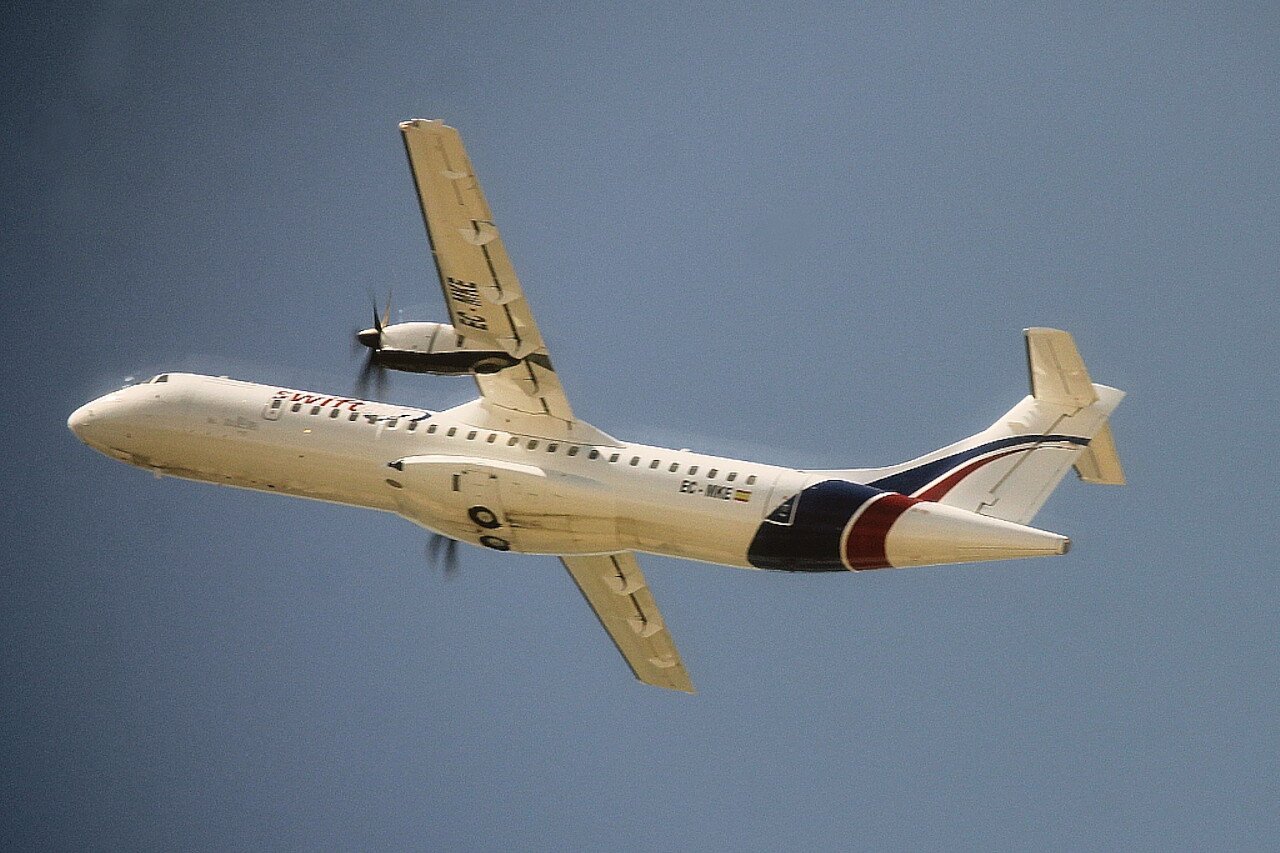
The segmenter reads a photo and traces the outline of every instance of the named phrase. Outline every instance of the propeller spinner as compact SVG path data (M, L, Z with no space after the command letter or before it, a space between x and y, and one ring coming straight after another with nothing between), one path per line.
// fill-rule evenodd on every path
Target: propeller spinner
M386 366L381 363L380 355L384 342L384 330L390 318L391 298L390 293L383 316L379 316L376 299L373 299L373 327L356 332L356 341L368 349L365 360L357 379L357 396L367 397L371 383L376 397L385 396L387 386Z

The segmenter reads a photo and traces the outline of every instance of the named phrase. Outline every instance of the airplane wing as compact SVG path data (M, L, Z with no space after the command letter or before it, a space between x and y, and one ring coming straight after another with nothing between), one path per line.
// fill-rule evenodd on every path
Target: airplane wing
M562 560L574 581L638 679L652 685L691 693L695 691L675 645L664 624L633 552L591 556L561 556Z
M457 130L438 120L414 119L400 125L444 295L453 324L461 337L504 351L519 361L495 373L475 375L486 407L497 407L519 417L549 418L561 422L560 429L573 430L574 417L536 325Z

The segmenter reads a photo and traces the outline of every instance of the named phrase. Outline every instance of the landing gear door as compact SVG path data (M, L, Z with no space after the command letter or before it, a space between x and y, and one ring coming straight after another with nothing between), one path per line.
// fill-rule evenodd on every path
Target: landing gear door
M510 534L504 530L505 513L500 501L496 471L490 471L478 461L442 456L419 456L393 461L387 480L399 513L426 528L458 540L502 550L511 549Z

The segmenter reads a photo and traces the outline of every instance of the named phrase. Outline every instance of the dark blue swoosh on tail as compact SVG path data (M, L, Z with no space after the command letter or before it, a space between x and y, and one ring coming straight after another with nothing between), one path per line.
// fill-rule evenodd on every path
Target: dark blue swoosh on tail
M949 471L972 459L992 451L1023 444L1033 444L1057 442L1073 443L1087 446L1091 440L1082 437L1062 435L1023 435L998 439L871 482L867 485L883 490L897 492L910 496Z

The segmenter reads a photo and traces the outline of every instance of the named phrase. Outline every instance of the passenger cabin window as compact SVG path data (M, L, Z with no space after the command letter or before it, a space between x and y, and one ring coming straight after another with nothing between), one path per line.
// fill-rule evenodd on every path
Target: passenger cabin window
M616 463L620 457L620 453L615 453L610 456L608 461L611 463Z
M669 468L669 472L674 473L678 471L679 467L679 463L672 462Z
M634 467L638 465L640 458L639 456L634 456L631 460L629 464Z
M727 475L727 480L731 482L736 480L737 474L736 472L732 472Z
M527 445L527 450L535 450L538 446L538 440L530 440Z
M356 421L359 417L359 413L354 411L349 414L348 420L352 422Z
M470 431L466 439L470 441L475 439L478 433L477 431Z
M692 476L696 475L699 469L699 465L691 465L688 470L688 475Z
M714 479L718 473L718 469L713 468L708 471L707 476L710 479Z
M657 469L661 460L655 459L650 462L649 469Z
M497 435L496 433L490 433L487 437L486 442L492 444L496 441Z
M546 451L550 453L554 453L558 448L558 443L551 443L547 445Z
M454 437L457 432L457 427L450 427L447 433L447 437Z
M397 416L396 418L392 418L388 421L387 426L388 429L394 429L398 426L399 419Z
M746 485L753 485L756 483L757 479L756 475L753 474L748 476L746 480Z
M427 432L428 434L432 434L436 433L438 426L433 423L428 425Z
M598 450L593 448L589 451L588 457L590 460L594 460L600 458L600 454Z
M408 423L407 428L410 431L414 431L418 428L419 421L413 420Z
M510 447L516 446L519 442L519 438L515 436L511 436L506 444Z
M278 410L282 408L283 401L279 399L276 399L271 402L270 407L273 410Z
M315 415L319 414L321 407L318 405L311 407L310 414Z
M301 403L295 403L291 408L291 412L299 412L301 409Z
M339 409L332 409L329 416L331 419L335 419L339 417L341 413Z
M570 457L576 456L580 452L580 447L576 446L570 446L567 452Z

